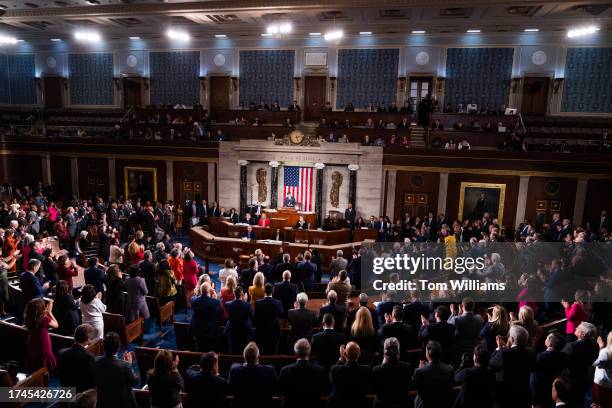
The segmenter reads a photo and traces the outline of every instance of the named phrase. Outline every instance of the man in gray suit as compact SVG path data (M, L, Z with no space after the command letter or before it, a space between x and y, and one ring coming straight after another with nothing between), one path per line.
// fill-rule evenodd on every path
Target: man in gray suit
M77 230L77 221L74 208L73 207L69 207L67 211L66 222L67 220L67 228L71 243L72 242L74 242L76 236Z
M289 345L292 347L297 340L304 338L311 342L313 326L317 326L318 320L314 311L306 308L308 297L304 292L297 294L296 303L297 308L288 311L288 321L290 326L289 339Z
M453 315L449 318L448 322L455 325L455 357L459 362L464 352L471 353L478 342L479 341L480 331L483 325L483 320L481 316L473 313L474 301L469 297L464 298L460 307L459 314L455 314L453 310Z
M330 278L333 278L338 275L339 271L344 270L346 269L348 261L343 257L343 251L341 250L337 250L336 257L334 257L330 264L330 274L331 274Z

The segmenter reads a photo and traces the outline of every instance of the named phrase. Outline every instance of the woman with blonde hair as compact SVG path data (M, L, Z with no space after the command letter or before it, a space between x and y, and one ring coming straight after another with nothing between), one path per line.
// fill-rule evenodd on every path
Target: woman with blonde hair
M229 318L225 305L228 302L235 300L235 296L234 291L237 286L237 282L236 278L232 276L228 276L226 281L226 285L221 288L220 299L225 319Z
M500 305L495 305L492 310L492 314L488 316L488 320L481 330L480 335L486 343L487 350L491 352L495 350L497 346L496 341L496 337L499 336L506 337L510 327L508 314L505 308Z
M265 293L264 287L265 285L265 275L261 272L257 272L253 279L253 285L249 287L248 294L249 292L249 298L251 303L254 308L255 306L255 302L260 299L264 299Z
M209 275L207 274L202 274L199 278L194 291L194 296L201 296L201 288L203 283L209 283L212 289L213 288L214 290L214 285Z
M378 337L373 325L372 317L370 311L362 305L358 310L355 316L355 319L350 329L350 340L355 342L361 347L361 352L360 363L367 364L372 362L374 354L378 347Z
M144 260L144 248L143 246L138 244L136 240L136 239L133 238L128 246L128 252L130 256L130 260L131 264L137 264L141 261Z
M538 330L539 325L534 316L534 311L530 306L524 305L519 309L518 318L519 319L515 320L513 315L511 312L511 323L519 325L525 328L529 333L530 339L534 337Z
M612 370L609 368L612 360L612 331L608 333L606 344L600 336L597 341L600 348L599 354L597 360L592 364L595 368L593 398L593 402L597 404L602 408L612 408ZM600 367L605 363L608 367Z

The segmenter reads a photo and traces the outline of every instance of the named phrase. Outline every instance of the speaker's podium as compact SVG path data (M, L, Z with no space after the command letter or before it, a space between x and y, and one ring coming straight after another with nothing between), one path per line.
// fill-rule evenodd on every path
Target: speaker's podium
M305 220L309 225L311 229L316 229L317 225L317 216L315 212L307 212L299 211L293 207L280 207L276 209L264 209L263 212L265 212L270 220L270 228L277 228L292 227L299 221L299 216L303 216Z

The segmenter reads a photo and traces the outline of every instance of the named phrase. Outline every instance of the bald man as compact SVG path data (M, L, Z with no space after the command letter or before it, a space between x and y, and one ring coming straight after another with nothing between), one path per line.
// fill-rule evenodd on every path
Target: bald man
M361 355L360 346L355 342L349 342L346 346L342 345L340 348L340 358L336 365L331 368L330 373L330 377L333 387L332 393L330 399L330 408L351 406L358 407L364 406L369 385L370 369L368 366L362 365L358 362Z

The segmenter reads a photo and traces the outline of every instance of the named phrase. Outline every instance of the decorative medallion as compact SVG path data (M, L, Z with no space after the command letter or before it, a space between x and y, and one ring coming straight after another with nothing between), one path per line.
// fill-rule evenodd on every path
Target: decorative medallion
M133 68L137 66L138 62L138 60L136 56L131 54L127 56L126 62L127 66L131 68Z
M415 60L418 65L423 66L427 64L430 60L430 57L428 53L424 51L420 51L422 52L417 53Z
M531 57L533 64L540 66L546 63L547 59L547 55L544 51L540 50L538 50L533 53Z
M50 56L46 58L46 66L53 69L57 67L57 60L52 56Z
M224 65L226 61L226 57L223 54L219 53L220 54L216 54L213 59L214 64L218 67L220 67Z

